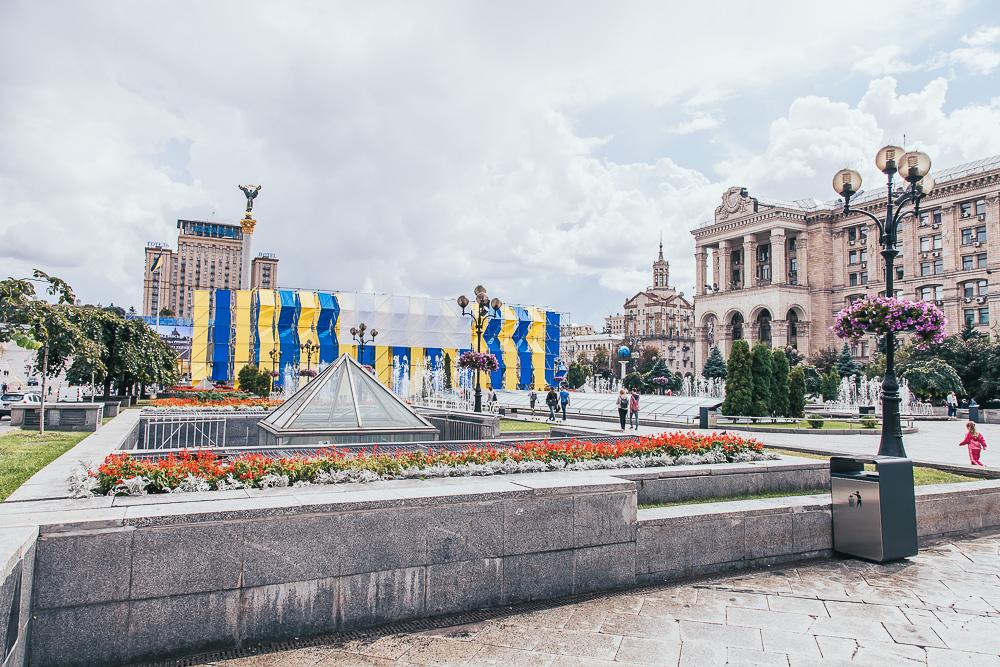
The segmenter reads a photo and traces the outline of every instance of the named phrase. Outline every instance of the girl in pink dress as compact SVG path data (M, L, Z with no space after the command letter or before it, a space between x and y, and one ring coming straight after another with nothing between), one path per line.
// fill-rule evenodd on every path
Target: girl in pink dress
M985 466L980 460L980 452L987 447L983 435L977 432L975 422L969 421L966 426L968 432L965 438L958 446L967 446L970 458L970 465Z

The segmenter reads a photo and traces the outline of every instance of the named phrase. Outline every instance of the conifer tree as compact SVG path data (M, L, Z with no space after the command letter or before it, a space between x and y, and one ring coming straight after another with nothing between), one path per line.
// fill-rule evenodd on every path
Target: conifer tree
M836 364L836 370L840 378L861 375L861 369L852 356L848 344L844 343L843 347L838 357Z
M726 397L722 406L722 413L731 416L746 416L750 414L753 390L753 382L749 344L744 340L737 340L733 342L727 366L726 383Z
M772 350L772 366L770 406L771 413L775 416L789 416L789 369L788 356L781 348Z
M806 388L805 376L805 372L802 366L797 366L789 372L788 401L788 411L787 416L800 418L804 416Z
M718 346L713 346L707 359L702 373L703 377L711 379L714 378L720 378L725 379L727 376L727 369L725 361Z
M769 347L762 343L758 343L753 348L751 356L752 390L751 416L769 416L770 410L771 378L772 374L771 351Z

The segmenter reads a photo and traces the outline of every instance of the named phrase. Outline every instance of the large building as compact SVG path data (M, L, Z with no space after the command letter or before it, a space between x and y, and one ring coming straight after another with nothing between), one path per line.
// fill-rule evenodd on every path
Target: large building
M202 289L194 290L190 374L190 382L233 383L242 368L250 363L277 374L276 386L282 386L286 375L332 362L345 353L374 368L382 382L404 396L419 394L426 380L449 359L454 386L458 384L457 358L462 352L478 347L469 317L463 316L454 300L358 293L278 289ZM483 333L483 349L497 356L500 368L482 379L483 385L512 389L552 384L559 350L560 313L536 307L504 305L488 323ZM363 355L349 331L363 322L378 333L373 342L365 344Z
M658 259L652 265L652 285L625 301L622 319L623 330L618 340L625 340L634 350L654 346L672 371L683 373L694 373L694 305L669 284L669 262L664 260L662 242L660 242ZM613 320L614 315L605 320Z
M239 224L186 220L177 220L178 235L177 250L172 250L167 244L152 242L147 244L145 252L143 315L154 316L164 309L172 311L176 317L191 319L193 312L193 292L197 289L238 289L244 284L243 271L250 271L249 286L274 289L277 285L277 257L269 254L261 254L251 262L251 266L244 266L250 254L253 234L253 219L248 217Z
M724 194L713 219L694 229L696 270L695 320L697 324L696 367L702 366L713 343L727 356L733 340L762 341L773 346L791 346L810 356L822 348L842 345L830 329L838 310L867 294L884 294L884 267L874 223L858 211L845 215L840 204L806 200L783 202L751 197L746 188L731 187ZM893 264L895 295L935 302L947 314L949 333L958 332L967 324L981 331L996 330L1000 317L1000 206L1000 156L933 172L937 185L922 202L920 219L904 218L900 231L899 255ZM852 208L885 216L884 188L854 198ZM874 341L862 341L852 349L858 359L867 359L874 351Z

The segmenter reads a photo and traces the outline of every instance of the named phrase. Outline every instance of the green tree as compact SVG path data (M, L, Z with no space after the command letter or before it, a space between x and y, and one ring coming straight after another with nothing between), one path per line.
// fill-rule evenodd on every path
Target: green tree
M752 391L751 416L770 416L770 397L772 377L771 349L763 343L758 343L753 346L751 357L752 381Z
M824 401L832 401L836 399L839 393L840 377L835 370L831 370L820 378L819 393Z
M584 365L577 363L572 363L569 368L567 374L566 381L571 388L576 389L584 385L589 374L588 370Z
M925 399L941 399L950 392L963 393L964 389L959 376L952 367L942 360L937 358L933 358L928 360L915 362L908 365L903 376L908 382L910 390L916 395Z
M727 372L726 363L718 346L713 346L705 363L702 374L706 378L718 378L725 379Z
M809 358L809 364L817 369L819 375L824 376L836 367L839 355L836 349L832 347L828 347L819 350Z
M175 316L175 312L168 307L163 307L159 312L159 317L170 318Z
M786 354L788 363L790 368L797 366L803 362L805 358L803 354L796 348L791 346L786 346L781 348Z
M881 353L876 353L866 365L864 366L863 371L864 376L869 379L884 377L885 372L886 360L885 355Z
M648 374L660 357L658 349L653 346L646 346L641 349L638 361L637 371L642 374Z
M593 365L595 374L607 375L607 373L610 369L610 357L608 352L604 347L600 347L595 350Z
M14 341L21 347L37 350L35 364L42 377L42 408L39 412L39 431L44 432L45 421L44 404L47 393L47 378L58 374L62 368L61 364L50 365L50 354L71 355L91 359L97 356L97 346L88 339L76 322L78 310L75 295L67 282L36 269L30 279L20 279L10 278L0 281L0 342ZM47 283L46 293L55 298L55 304L37 297L34 282Z
M642 375L636 372L633 372L626 375L622 383L625 388L629 390L635 389L641 391L644 389L644 383Z
M452 360L449 352L444 354L444 389L453 389L452 366Z
M788 409L787 416L803 418L806 401L806 393L805 372L802 366L797 366L791 369L788 378Z
M997 396L996 390L991 390L986 380L995 370L995 366L992 362L996 351L1000 346L1000 339L993 341L986 334L974 333L968 336L961 334L948 336L939 344L924 350L918 349L911 344L905 345L897 354L897 371L902 377L913 364L919 364L934 359L938 359L951 366L958 375L967 395L974 397L981 404Z
M771 365L770 412L776 416L789 416L789 366L788 357L783 349L773 349Z
M734 416L748 416L750 412L753 396L753 380L749 344L744 340L737 340L733 342L727 366L726 385L726 397L722 406L722 411L725 415Z
M849 347L845 342L836 362L836 371L840 377L858 376L862 374L859 366L854 360Z
M243 367L238 374L237 378L240 390L248 392L260 397L266 397L270 394L271 382L271 377L269 373L260 369L255 365L251 364Z

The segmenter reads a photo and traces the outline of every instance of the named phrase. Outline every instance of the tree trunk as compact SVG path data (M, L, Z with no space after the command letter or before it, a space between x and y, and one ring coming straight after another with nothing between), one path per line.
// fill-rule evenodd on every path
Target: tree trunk
M106 400L110 397L111 385L111 379L110 375L106 375L103 382L103 396Z
M39 416L39 434L44 433L45 423L45 405L47 385L47 372L48 350L48 343L46 342L43 349L41 388L41 400Z

